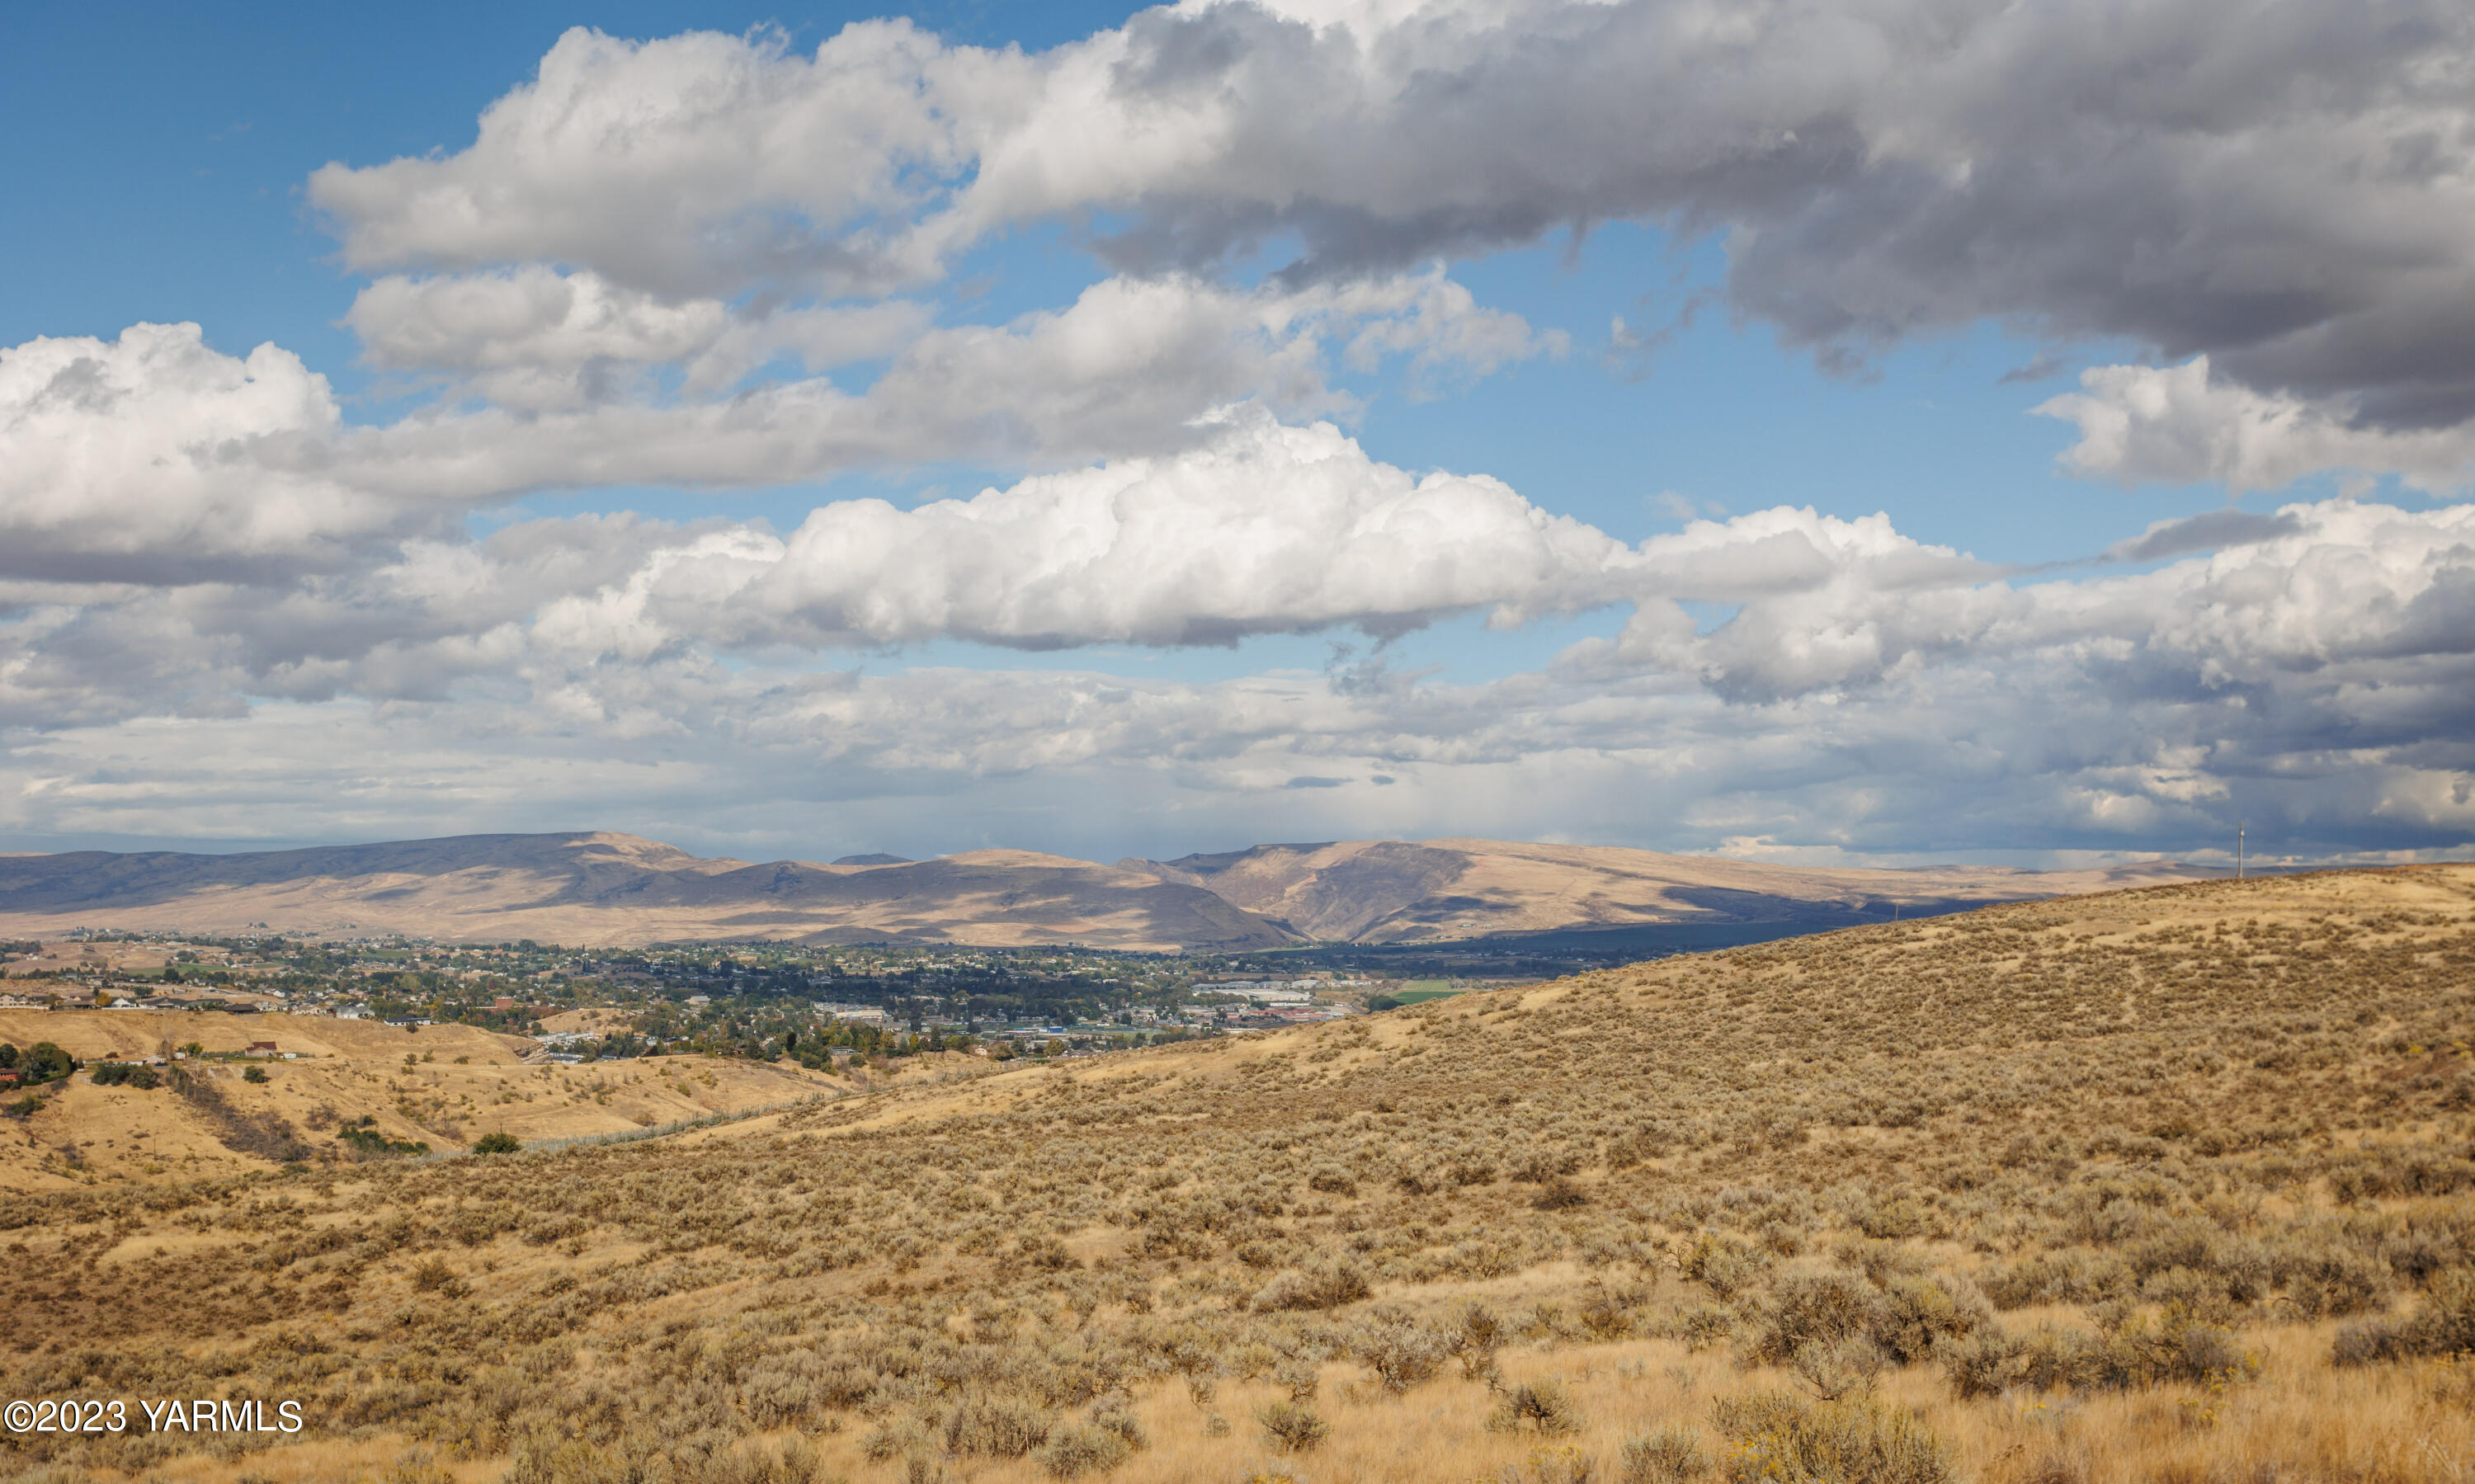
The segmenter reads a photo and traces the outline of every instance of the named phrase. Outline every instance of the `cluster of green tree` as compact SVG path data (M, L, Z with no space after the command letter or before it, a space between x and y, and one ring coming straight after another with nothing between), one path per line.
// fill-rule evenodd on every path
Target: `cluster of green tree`
M12 1043L0 1042L0 1071L13 1072L15 1086L27 1090L25 1095L0 1107L0 1114L20 1119L29 1117L45 1106L42 1098L35 1095L30 1089L66 1079L81 1064L54 1043L44 1041L23 1051Z
M217 965L188 963L184 964L166 964L160 975L160 982L166 985L202 985L224 986L238 984L250 978L242 970Z
M965 1051L978 1043L976 1035L937 1032L907 1033L869 1023L843 1022L828 1030L785 1033L778 1040L759 1044L740 1054L761 1059L788 1057L814 1070L826 1066L837 1049L858 1057L899 1057L944 1051Z
M862 1057L908 1055L927 1047L928 1036L907 1036L866 1026L867 1035L794 1026L788 1029L724 1025L693 1028L668 1038L656 1034L642 1037L621 1034L603 1039L595 1052L601 1058L685 1053L768 1061L789 1057L815 1070L825 1065L837 1048Z
M1072 1045L1062 1037L1050 1036L1043 1040L1020 1042L1018 1051L1016 1041L1000 1040L992 1043L990 1055L996 1059L1009 1059L1018 1055L1057 1057L1076 1048L1105 1052L1126 1051L1205 1037L1211 1033L1196 1030L1178 1029L1152 1033L1121 1033L1105 1035L1076 1036Z
M366 977L373 993L427 1002L436 998L444 990L454 986L454 983L442 973L429 969L393 969L374 973Z
M439 1007L428 1017L435 1021L458 1023L503 1034L528 1034L543 1012L528 1004L502 1010L493 1007L466 1004L448 1004Z
M162 1080L155 1068L141 1063L117 1061L104 1061L94 1064L91 1081L98 1086L127 1085L142 1090L152 1090L161 1085Z
M651 981L668 991L684 990L745 1001L822 996L882 1006L907 1019L915 1012L948 1019L1039 1019L1052 1021L1105 1019L1128 1003L1165 1007L1178 1003L1192 968L1182 962L1173 969L1137 956L1069 954L1061 961L1055 949L1019 957L998 950L974 950L974 962L930 961L948 951L878 948L861 949L859 961L843 961L840 949L773 958L652 954L603 961L598 968L625 977Z
M350 969L355 961L348 951L329 948L313 944L301 944L293 948L282 958L284 966L304 976L322 977L344 973Z
M377 1121L374 1115L365 1115L358 1119L345 1122L338 1130L336 1138L347 1147L355 1161L429 1155L430 1149L426 1141L390 1140L375 1127Z
M0 1042L0 1071L15 1071L18 1086L31 1087L67 1078L83 1064L54 1043L44 1040L24 1051L10 1042Z
M243 952L268 956L277 956L295 951L302 945L280 936L254 937L232 937L209 936L191 936L184 940L194 945L230 952Z

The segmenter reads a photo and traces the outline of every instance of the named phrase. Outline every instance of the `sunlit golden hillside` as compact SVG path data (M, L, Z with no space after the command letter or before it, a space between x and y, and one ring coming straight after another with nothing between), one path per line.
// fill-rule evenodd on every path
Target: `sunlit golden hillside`
M2149 888L1869 928L1443 1001L1336 1025L900 1088L628 1145L22 1192L0 1205L0 1393L10 1398L234 1397L303 1402L300 1435L12 1437L1 1471L39 1479L669 1481L954 1480L1683 1481L2460 1480L2475 1443L2475 867L2433 867Z
M26 1048L49 1042L88 1064L199 1047L204 1057L164 1066L159 1088L99 1085L86 1075L44 1086L38 1108L0 1121L0 1187L28 1193L106 1183L264 1173L290 1159L335 1160L339 1127L355 1124L388 1141L455 1154L494 1131L529 1142L633 1131L846 1090L863 1077L820 1076L796 1066L698 1056L584 1065L527 1064L535 1042L456 1024L403 1029L376 1022L275 1014L129 1010L34 1011L0 1010L0 1041ZM277 1049L271 1058L241 1056L256 1044Z

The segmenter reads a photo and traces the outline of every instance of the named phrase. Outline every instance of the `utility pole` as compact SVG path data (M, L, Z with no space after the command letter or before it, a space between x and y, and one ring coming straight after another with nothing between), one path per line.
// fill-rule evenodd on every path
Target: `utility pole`
M2243 822L2239 820L2238 829L2238 881L2243 880L2245 875L2244 861L2244 845L2245 830Z

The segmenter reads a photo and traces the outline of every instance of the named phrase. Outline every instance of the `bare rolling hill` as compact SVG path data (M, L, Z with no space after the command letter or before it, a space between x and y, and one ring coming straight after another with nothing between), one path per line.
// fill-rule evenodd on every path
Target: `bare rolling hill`
M1818 929L1944 912L1999 901L2023 900L2215 876L2218 872L2169 863L2073 872L2034 872L1979 866L1900 870L1811 868L1627 849L1448 839L1421 842L1360 841L1259 846L1240 852L1119 864L1213 891L1310 939L1364 943L1391 943L1676 924L1788 922Z
M2032 903L1614 968L1324 1024L1040 1063L931 1062L869 1091L779 1065L682 1057L524 1068L475 1029L301 1026L118 1012L0 1015L0 1040L42 1035L86 1058L157 1037L269 1037L316 1052L259 1083L54 1084L0 1145L0 1398L309 1398L308 1431L19 1432L3 1454L20 1484L242 1480L730 1484L968 1478L974 1484L1215 1484L1247 1476L1402 1484L1446 1480L2083 1484L2463 1483L2475 1442L2465 1360L2475 1321L2475 1167L2464 1157L2475 1029L2475 865L2196 883ZM518 1153L376 1162L339 1137L319 1107L446 1152L502 1131L533 1145ZM753 1115L619 1145L550 1141L711 1107Z
M782 1063L698 1056L581 1066L526 1064L535 1041L453 1023L410 1028L328 1017L184 1011L0 1010L0 1040L23 1048L50 1041L85 1062L144 1058L195 1042L206 1056L174 1065L186 1076L155 1087L99 1085L88 1072L40 1089L40 1106L5 1126L16 1136L0 1140L0 1190L27 1192L108 1181L206 1178L269 1171L293 1158L331 1161L354 1151L337 1141L336 1123L364 1117L382 1138L452 1153L488 1131L505 1131L527 1142L615 1133L869 1087L883 1087L949 1071L960 1056L909 1058L901 1071L839 1078ZM267 1041L291 1058L240 1062L222 1059ZM260 1065L264 1083L246 1082L243 1065Z
M1809 930L1980 905L2209 875L2171 864L2063 874L1991 869L1826 870L1624 849L1452 839L1259 846L1243 852L1107 864L1028 852L989 849L913 863L882 856L828 864L707 859L634 835L597 833L483 836L230 855L89 852L0 857L0 936L52 936L75 928L232 933L261 927L339 937L400 933L456 940L518 940L612 946L686 939L938 942L1006 946L1069 942L1135 949L1247 950L1309 939L1377 944L1672 925L1783 924Z
M698 938L956 942L1009 946L1070 941L1129 948L1239 949L1281 945L1291 937L1204 888L1149 874L1025 851L979 851L923 862L873 865L703 859L638 836L595 834L468 836L430 840L228 855L89 852L0 858L0 936L37 936L79 927L231 933L257 926L335 936L400 933L463 940L530 939L578 945L621 945Z

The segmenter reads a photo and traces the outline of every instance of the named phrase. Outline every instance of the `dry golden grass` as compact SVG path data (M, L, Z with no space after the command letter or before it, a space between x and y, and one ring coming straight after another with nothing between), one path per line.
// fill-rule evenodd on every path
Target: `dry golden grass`
M49 1039L82 1058L153 1054L163 1047L197 1043L208 1054L236 1053L258 1041L273 1041L282 1050L317 1057L382 1060L398 1058L406 1050L514 1061L533 1046L530 1041L455 1024L406 1030L378 1021L279 1014L235 1015L215 1011L158 1010L0 1010L0 1038L23 1045Z
M2440 867L2144 889L1837 934L1458 998L1355 1022L901 1087L628 1146L69 1189L0 1203L0 1395L299 1397L313 1423L300 1444L203 1450L183 1435L14 1445L1 1465L74 1479L704 1484L1107 1478L1114 1480L1745 1480L1805 1473L1870 1484L2463 1480L2475 1440L2475 869ZM1652 1469L1640 1448L1657 1437L1703 1472ZM1281 1452L1268 1418L1319 1444Z
M50 1040L86 1061L156 1055L193 1042L217 1055L267 1040L303 1059L184 1064L232 1110L332 1156L336 1124L368 1116L384 1137L456 1153L486 1132L505 1131L527 1142L604 1134L853 1090L863 1080L808 1072L795 1065L692 1057L607 1064L523 1065L531 1041L454 1024L407 1030L372 1022L278 1015L102 1010L46 1012L0 1010L0 1039L24 1047ZM44 1090L44 1107L32 1116L0 1122L0 1186L20 1190L67 1189L105 1183L271 1172L278 1166L264 1138L227 1139L225 1128L171 1088L100 1087L84 1075ZM242 1076L247 1064L257 1064L269 1081L252 1084Z

